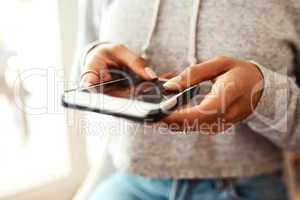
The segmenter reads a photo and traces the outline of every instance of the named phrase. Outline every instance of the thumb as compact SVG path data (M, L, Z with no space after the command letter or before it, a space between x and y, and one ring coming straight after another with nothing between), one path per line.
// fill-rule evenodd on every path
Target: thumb
M221 56L196 65L193 65L185 69L182 73L166 82L164 86L167 90L178 91L183 90L187 88L200 83L207 80L211 80L224 73L229 70L230 64L225 57Z

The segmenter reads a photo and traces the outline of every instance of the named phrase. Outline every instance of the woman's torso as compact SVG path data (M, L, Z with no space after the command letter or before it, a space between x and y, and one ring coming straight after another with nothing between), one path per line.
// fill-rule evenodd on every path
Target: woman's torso
M145 128L141 125L118 119L106 117L105 130L108 134L113 134L110 147L117 168L143 175L157 177L187 177L248 176L275 170L281 167L281 154L279 149L262 136L251 130L247 125L240 123L228 131L216 136L210 136L198 134L174 134L165 130L161 132L149 128ZM197 54L197 60L200 62L222 54L246 60L254 60L262 65L279 72L291 75L294 56L289 44L295 41L295 28L293 22L293 1L270 0L263 1L259 0L251 1L244 0L240 1L221 0L202 0L199 12L196 38ZM179 72L189 65L187 58L191 32L191 20L193 8L195 1L191 0L180 1L168 0L162 0L156 29L150 44L149 55L149 61L157 73L172 70ZM101 7L102 12L99 35L100 40L125 44L139 55L150 31L155 7L155 1L145 0L106 0Z

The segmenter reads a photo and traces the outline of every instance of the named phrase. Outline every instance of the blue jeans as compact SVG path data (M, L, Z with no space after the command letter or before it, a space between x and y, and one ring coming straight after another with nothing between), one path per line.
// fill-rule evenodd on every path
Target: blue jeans
M277 172L272 174L262 175L248 178L228 179L155 179L121 173L117 173L113 175L97 187L89 200L288 200L287 191L285 185L282 180L282 172Z

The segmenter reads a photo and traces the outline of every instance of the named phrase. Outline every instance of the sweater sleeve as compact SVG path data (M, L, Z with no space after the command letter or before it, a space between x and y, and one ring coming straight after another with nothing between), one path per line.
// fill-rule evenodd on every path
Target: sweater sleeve
M72 69L72 76L71 78L72 82L77 83L80 81L80 75L82 70L81 67L81 61L82 55L84 55L86 51L88 45L93 42L99 40L99 31L102 7L102 0L80 0L79 3L79 23L78 28L77 45L75 57Z
M291 151L300 152L300 91L293 78L291 78L273 71L265 67L258 65L264 77L264 90L259 102L254 111L245 121L251 129L267 138L280 147Z
M300 152L300 89L296 82L296 78L298 83L300 79L300 38L300 18L295 20L296 24L296 40L290 43L295 57L294 72L294 76L288 76L278 72L273 71L265 66L257 65L261 71L264 77L264 90L260 99L254 111L245 121L249 127L259 134L260 134L267 138L280 147L292 152Z

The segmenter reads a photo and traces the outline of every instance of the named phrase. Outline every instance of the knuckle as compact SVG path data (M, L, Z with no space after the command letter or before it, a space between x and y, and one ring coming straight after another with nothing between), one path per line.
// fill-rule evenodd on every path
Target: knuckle
M187 75L190 75L194 73L196 71L197 67L197 65L192 65L188 67L187 67L185 71L186 76Z
M118 43L113 45L112 45L111 49L114 51L121 51L127 48L126 47L124 44Z
M229 57L224 55L219 55L214 58L214 59L218 61L225 61L229 59Z
M235 82L231 82L229 83L225 83L227 84L223 83L224 94L225 93L229 95L234 95L232 94L237 93L238 90L236 85Z
M109 46L107 46L101 45L97 47L90 52L87 56L87 60L91 61L97 58L101 58L109 55L110 54L110 50Z
M187 68L192 71L193 71L197 69L198 67L198 65L194 64L196 65L192 65Z

